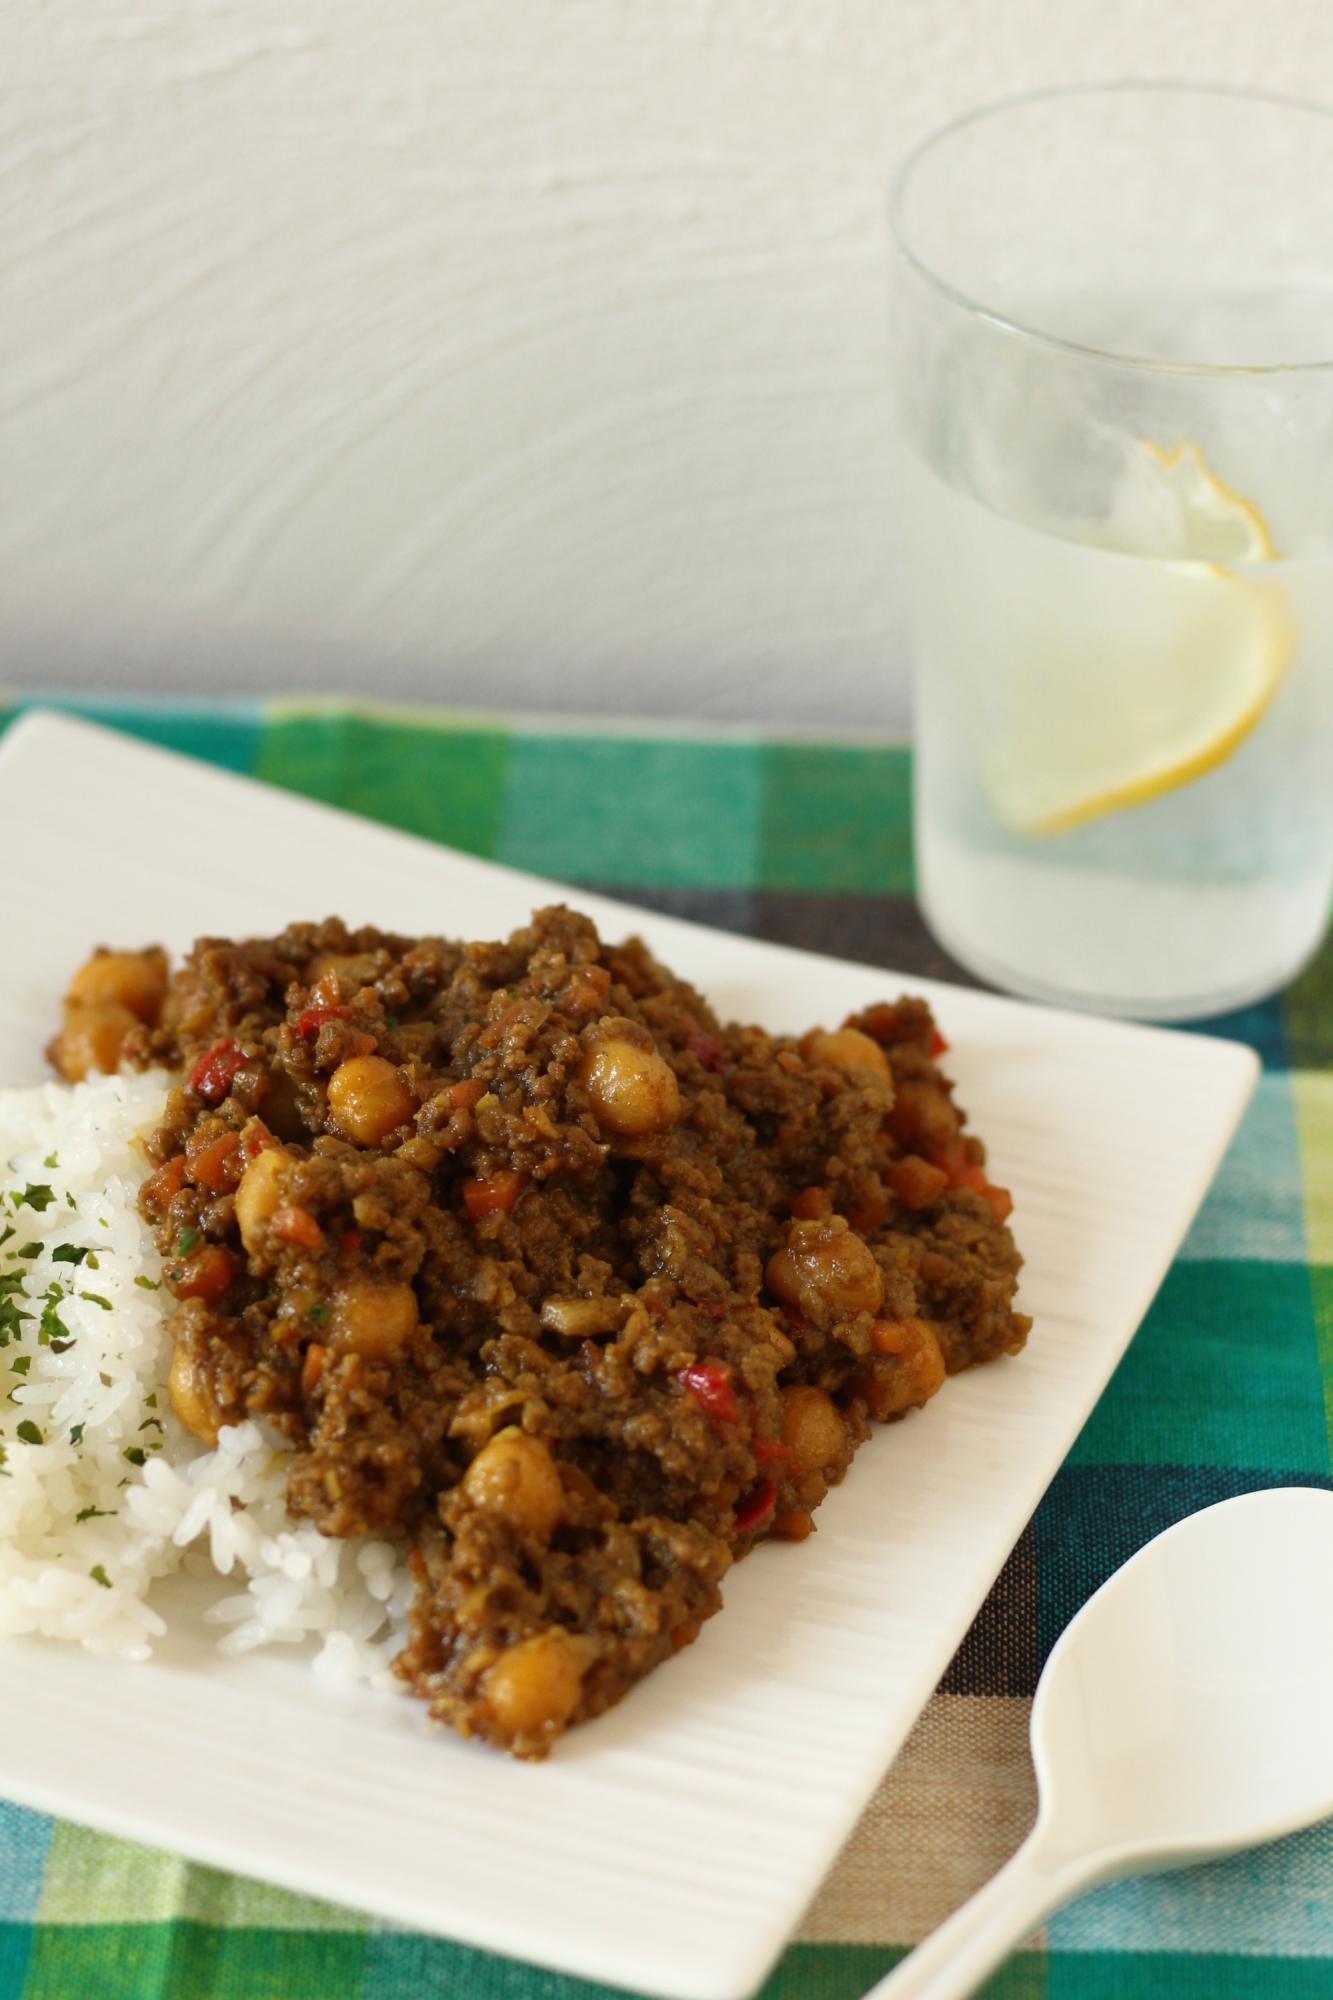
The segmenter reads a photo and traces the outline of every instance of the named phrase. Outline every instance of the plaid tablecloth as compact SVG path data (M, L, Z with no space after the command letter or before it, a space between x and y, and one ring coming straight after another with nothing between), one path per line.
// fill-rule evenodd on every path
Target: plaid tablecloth
M1265 1063L1256 1098L1191 1234L1127 1356L1023 1537L950 1669L764 1990L764 2000L853 2000L997 1866L1024 1836L1036 1806L1025 1728L1036 1676L1058 1632L1088 1594L1143 1541L1181 1516L1223 1497L1280 1483L1329 1487L1333 1386L1333 947L1282 997L1198 1029L1250 1041ZM741 735L615 733L346 707L154 708L82 703L79 712L216 763L464 849L742 932L920 974L963 978L924 931L912 900L909 752L899 747L758 741ZM611 2000L608 1990L386 1925L0 1803L0 2000L580 2000ZM1060 1913L985 1989L998 2000L1333 2000L1333 1823L1222 1864L1099 1890Z

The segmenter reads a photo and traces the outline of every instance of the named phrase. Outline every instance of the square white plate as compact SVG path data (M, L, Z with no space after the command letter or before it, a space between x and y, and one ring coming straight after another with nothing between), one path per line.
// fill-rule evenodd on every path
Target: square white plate
M1221 1041L1097 1020L913 979L938 1012L963 1102L1016 1203L1013 1227L1027 1260L1021 1302L1036 1320L1025 1354L950 1381L927 1410L877 1434L802 1545L763 1546L727 1578L725 1613L610 1715L568 1736L544 1765L521 1764L427 1727L420 1703L320 1685L299 1658L279 1652L224 1661L193 1613L189 1585L172 1586L184 1621L148 1666L111 1665L69 1647L27 1640L0 1643L4 1711L25 1723L0 1737L0 1794L113 1832L582 1976L691 2000L738 2000L757 1986L917 1715L1139 1322L1192 1218L1252 1088L1258 1065L1250 1051ZM10 855L0 1009L0 1079L36 1081L67 977L93 943L186 945L199 933L254 935L329 913L406 932L499 937L553 895L549 885L65 719L37 714L19 722L0 745L0 788ZM896 976L711 931L578 893L577 900L613 938L637 930L725 1014L796 1032L901 990Z

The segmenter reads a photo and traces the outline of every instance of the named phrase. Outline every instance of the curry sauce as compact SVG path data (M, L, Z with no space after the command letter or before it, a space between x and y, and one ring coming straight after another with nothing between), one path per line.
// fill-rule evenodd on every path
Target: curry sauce
M387 1535L408 1546L416 1587L410 1638L395 1668L444 1723L528 1757L617 1701L719 1610L724 1573L760 1539L801 1540L872 1426L925 1404L950 1373L1022 1348L1030 1322L1012 1306L1020 1260L1007 1226L1009 1195L993 1185L938 1060L945 1046L923 1001L903 998L797 1040L717 1020L705 1000L636 941L606 946L587 917L556 906L502 943L411 939L329 920L256 941L200 940L173 976L161 951L97 953L75 976L51 1057L72 1078L125 1061L179 1070L142 1195L176 1300L171 1400L185 1426L211 1444L222 1426L262 1417L292 1444L288 1507L332 1536Z

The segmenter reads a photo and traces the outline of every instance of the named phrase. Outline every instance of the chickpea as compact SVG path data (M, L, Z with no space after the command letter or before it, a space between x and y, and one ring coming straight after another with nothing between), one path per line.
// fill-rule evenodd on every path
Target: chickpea
M462 1480L463 1489L474 1504L499 1516L518 1532L547 1542L564 1513L564 1495L559 1473L545 1445L511 1425L497 1433L472 1462Z
M858 1378L848 1385L852 1394L864 1397L872 1416L881 1422L923 1406L939 1389L945 1380L946 1366L937 1335L929 1323L915 1316L899 1322L877 1322L871 1338L876 1351L893 1355L895 1364L886 1380L877 1375Z
M801 1051L807 1062L824 1067L860 1067L870 1069L887 1083L891 1082L891 1072L886 1054L882 1046L870 1036L857 1029L843 1028L832 1033L815 1028L800 1043Z
M95 1071L113 1075L119 1066L121 1046L126 1034L140 1025L138 1017L128 1008L113 999L92 1004L66 1001L64 1025L49 1049L50 1058L69 1081L78 1083Z
M317 955L306 968L306 983L311 986L331 975L337 981L346 981L355 990L373 983L388 962L386 954L374 953L346 954L329 952Z
M142 952L118 952L99 950L73 975L68 996L71 1002L86 1006L98 1006L106 1002L114 1002L127 1009L142 1023L151 1026L156 1024L167 989L168 969L166 957L160 948L154 947Z
M363 1277L351 1279L335 1293L327 1329L328 1345L336 1351L356 1353L369 1360L384 1361L393 1359L417 1325L418 1315L416 1296L410 1284Z
M211 1448L217 1446L219 1430L224 1419L203 1373L192 1361L183 1346L176 1345L168 1375L168 1394L174 1412L185 1428Z
M506 1649L482 1679L481 1692L495 1722L498 1736L507 1741L522 1738L552 1738L562 1731L578 1705L583 1687L578 1652L572 1637L558 1625Z
M595 1115L602 1126L620 1136L634 1136L668 1129L682 1114L679 1087L674 1071L661 1055L620 1037L609 1037L596 1043L581 1065L577 1075L589 1093Z
M328 1084L328 1103L342 1131L358 1143L369 1146L377 1145L391 1132L411 1119L416 1111L417 1098L394 1065L378 1055L356 1056L338 1065Z
M843 1418L826 1392L812 1385L792 1385L783 1390L783 1440L788 1448L788 1466L791 1477L798 1478L812 1471L821 1470L845 1451L847 1434Z
M824 1329L833 1318L878 1309L882 1296L883 1283L881 1271L867 1245L849 1227L844 1217L837 1216L795 1221L789 1227L786 1247L770 1257L765 1274L768 1289L783 1303L801 1312L813 1324Z
M243 1245L250 1255L258 1254L262 1230L283 1203L282 1182L290 1156L282 1148L265 1148L246 1167L235 1194L235 1214Z

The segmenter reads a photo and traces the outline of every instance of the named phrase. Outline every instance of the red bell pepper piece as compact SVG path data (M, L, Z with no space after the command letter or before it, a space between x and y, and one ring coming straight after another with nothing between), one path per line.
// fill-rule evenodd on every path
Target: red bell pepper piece
M327 1019L351 1019L351 1009L340 1004L310 1008L300 1014L295 1024L297 1034L307 1040L317 1036L321 1027Z
M191 1086L207 1103L216 1104L226 1097L236 1076L245 1066L247 1057L233 1038L225 1037L216 1042L197 1059L191 1071Z
M740 1502L735 1512L734 1523L735 1534L746 1534L759 1525L775 1504L776 1490L771 1484L763 1484L756 1488Z
M730 1370L719 1363L703 1361L692 1363L677 1371L677 1379L685 1390L697 1400L713 1423L735 1424L740 1418Z

